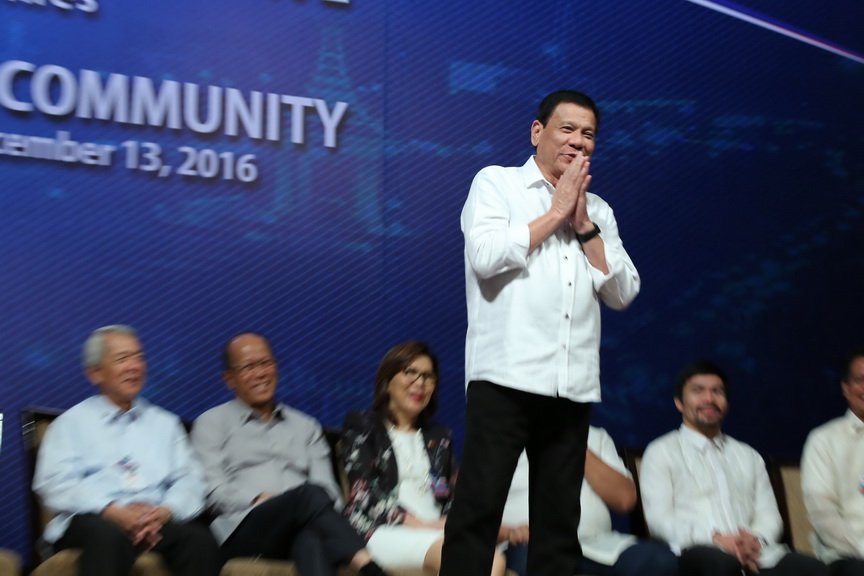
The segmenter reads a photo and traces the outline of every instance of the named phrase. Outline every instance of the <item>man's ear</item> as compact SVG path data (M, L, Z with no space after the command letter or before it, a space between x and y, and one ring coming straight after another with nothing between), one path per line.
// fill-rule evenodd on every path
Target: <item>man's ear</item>
M683 409L684 409L682 401L678 398L674 398L674 403L676 407L679 412L683 413Z
M234 391L236 390L236 386L234 382L233 372L229 370L225 370L222 374L222 378L226 385L230 390Z
M103 380L100 368L91 366L84 369L84 373L88 380L95 386L99 386Z
M532 146L537 147L539 140L539 136L542 131L544 127L538 120L534 120L531 125L531 131L530 129L531 136L531 140Z

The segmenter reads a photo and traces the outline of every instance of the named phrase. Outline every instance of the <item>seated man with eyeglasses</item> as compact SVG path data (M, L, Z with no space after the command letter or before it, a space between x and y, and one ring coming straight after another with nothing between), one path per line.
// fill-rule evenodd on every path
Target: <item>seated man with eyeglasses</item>
M209 490L208 502L217 516L210 527L221 545L224 558L259 557L293 560L302 576L336 575L339 565L347 564L364 576L380 576L386 574L371 559L363 540L335 507L340 504L339 489L332 472L329 448L320 425L314 418L274 400L278 379L277 363L267 339L255 333L242 333L231 339L223 350L223 380L235 394L235 399L207 411L197 419L192 432L193 444L203 465Z
M82 346L83 373L98 392L59 415L46 431L37 458L33 487L52 517L42 536L54 551L80 549L75 572L84 576L113 576L130 574L139 554L151 551L160 554L173 576L217 576L221 568L218 546L206 528L193 520L203 510L206 491L201 470L179 417L139 397L147 379L147 360L136 330L126 325L107 325L93 331Z
M850 354L842 366L841 389L848 406L846 413L812 430L804 446L801 463L801 484L804 502L813 528L811 539L817 556L830 566L832 576L859 576L864 573L864 348L860 348Z

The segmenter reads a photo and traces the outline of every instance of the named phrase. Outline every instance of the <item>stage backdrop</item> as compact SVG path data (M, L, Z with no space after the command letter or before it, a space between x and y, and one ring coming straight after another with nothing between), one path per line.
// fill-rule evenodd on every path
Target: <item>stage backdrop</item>
M390 345L409 338L427 339L439 353L442 367L440 419L462 435L465 313L460 211L474 173L487 164L519 165L530 155L529 128L538 99L553 89L573 87L594 95L603 110L591 186L615 208L623 240L643 278L643 292L626 313L603 313L603 399L594 416L621 444L642 445L680 422L671 400L672 375L686 362L705 355L725 365L731 376L729 431L766 452L797 456L808 429L843 410L835 364L843 350L863 342L861 296L864 283L864 121L863 4L855 0L721 2L674 0L590 2L571 0L494 1L342 0L201 1L1 0L0 25L0 347L3 351L0 406L6 417L0 469L0 544L27 553L26 484L18 414L27 405L67 408L93 392L79 368L80 345L92 328L125 322L139 329L150 362L146 397L188 419L230 397L219 378L219 352L228 337L243 329L270 335L280 363L280 398L318 417L327 426L339 426L347 410L369 406L376 363Z

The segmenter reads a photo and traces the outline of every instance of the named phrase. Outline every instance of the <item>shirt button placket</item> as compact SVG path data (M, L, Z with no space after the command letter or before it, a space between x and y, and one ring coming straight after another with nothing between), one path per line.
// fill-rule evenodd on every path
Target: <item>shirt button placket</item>
M571 314L570 310L573 304L573 297L574 283L572 279L575 273L573 261L570 259L569 254L564 253L563 258L562 267L563 277L568 279L563 290L564 294L562 305L564 307L563 311L563 316L561 338L561 363L558 369L558 393L561 394L567 387L568 370L569 362L568 353L569 341L571 333Z

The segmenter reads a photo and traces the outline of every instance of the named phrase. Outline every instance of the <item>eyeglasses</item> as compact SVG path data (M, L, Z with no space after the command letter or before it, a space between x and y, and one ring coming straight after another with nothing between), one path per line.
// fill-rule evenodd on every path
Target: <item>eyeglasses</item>
M272 358L267 358L237 366L231 366L231 369L241 375L247 375L252 373L256 368L269 368L276 365L276 360Z
M401 372L408 378L408 385L412 384L422 379L423 383L433 385L437 382L437 375L432 372L422 372L414 368L410 367L405 369Z
M135 360L143 362L145 360L144 351L135 352L123 353L118 355L111 358L111 362L116 365L124 364L131 360Z

